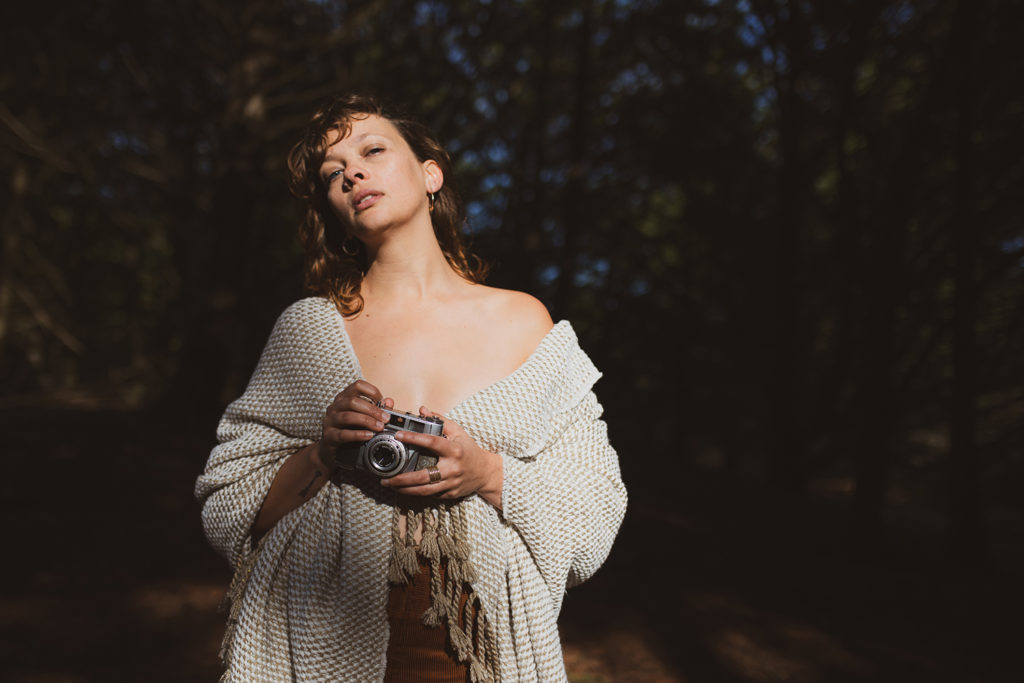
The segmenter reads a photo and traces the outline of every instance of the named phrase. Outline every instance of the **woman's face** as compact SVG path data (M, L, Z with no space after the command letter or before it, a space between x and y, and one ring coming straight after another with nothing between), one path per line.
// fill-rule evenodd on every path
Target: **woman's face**
M381 117L371 115L365 118L352 120L348 134L332 143L328 148L320 172L332 210L352 234L365 242L393 227L409 224L417 220L425 220L429 225L429 207L427 193L439 191L444 179L435 161L419 161L403 137L391 122Z

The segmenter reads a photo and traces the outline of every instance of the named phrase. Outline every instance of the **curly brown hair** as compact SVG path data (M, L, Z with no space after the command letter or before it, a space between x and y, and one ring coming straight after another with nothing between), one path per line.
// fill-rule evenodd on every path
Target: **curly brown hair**
M465 207L455 185L451 158L439 142L425 126L390 108L372 95L348 94L330 98L314 114L303 136L288 154L289 184L291 192L305 203L304 217L298 230L305 253L305 286L312 294L329 298L346 318L362 311L361 282L368 264L365 250L361 243L351 256L342 249L349 236L345 227L330 208L320 170L328 148L339 133L343 137L349 133L351 122L373 115L386 119L395 126L420 161L434 160L444 175L444 186L436 193L431 214L434 233L448 263L460 276L474 283L483 283L487 273L487 266L469 250L461 233L465 220Z

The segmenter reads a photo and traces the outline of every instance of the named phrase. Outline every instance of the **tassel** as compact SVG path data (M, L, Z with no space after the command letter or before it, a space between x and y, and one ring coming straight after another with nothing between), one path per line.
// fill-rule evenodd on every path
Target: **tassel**
M465 606L463 623L466 631L474 639L474 652L479 651L478 642L480 637L479 626L480 613L481 609L476 595L472 588L469 588Z
M419 572L419 563L414 548L410 547L407 547L401 557L403 570L410 579Z
M432 628L439 626L441 623L443 616L437 608L437 606L432 604L423 614L420 621L427 627Z
M471 584L476 581L476 576L473 564L468 561L461 563L461 568L463 579L466 583Z
M465 662L472 654L472 643L470 639L462 629L452 623L453 620L449 620L449 635L453 648L458 656L459 661Z
M437 539L439 550L439 556L446 558L451 558L455 557L454 550L454 544L450 537L445 534L438 533Z
M390 584L406 584L409 582L409 578L404 572L399 565L396 552L398 552L393 550L388 568L387 578Z
M424 624L429 627L438 627L446 615L445 604L441 599L442 586L440 572L440 561L431 561L430 565L431 569L430 574L430 605L423 615L421 619Z
M497 661L497 655L495 650L496 646L491 627L490 622L486 620L481 604L481 610L479 618L483 620L483 624L481 637L483 646L483 660L485 664L491 662Z
M416 531L420 525L420 518L423 512L407 511L406 516L407 521L406 526L405 545L409 547L415 547L415 539Z
M448 531L448 526L445 522L446 515L444 510L440 509L438 511L437 539L440 556L446 558L450 558L455 557L455 544Z
M425 558L432 561L439 560L441 555L438 543L438 538L436 526L436 520L432 511L428 510L424 512L424 528L420 546L420 554Z
M461 586L464 580L463 573L463 563L450 558L447 565L447 578L449 585L452 585L456 587Z
M460 593L461 584L457 583L449 577L444 588L444 600L449 616L456 617L458 613L459 606L461 599L461 591Z
M246 588L263 546L266 536L264 537L241 563L237 568L227 591L219 606L218 611L227 612L227 624L218 655L221 662L226 665L228 664L243 600Z
M469 672L471 683L489 683L493 680L491 674L480 659L475 656L471 656L469 662Z
M397 558L399 567L405 577L405 583L407 583L419 572L419 565L414 546L404 546L399 549Z
M393 515L392 533L393 539L389 561L387 578L391 584L408 584L419 569L415 555L415 551L407 546L401 537L399 526L400 516L397 506ZM410 560L409 555L411 555L412 570L410 572Z
M464 514L460 506L453 509L452 514L451 529L450 533L454 543L453 552L453 556L461 560L467 560L469 557L469 546L466 540L468 536L468 532Z
M229 622L225 630L220 649L217 656L223 665L228 665L231 648L234 638L235 632L238 624Z

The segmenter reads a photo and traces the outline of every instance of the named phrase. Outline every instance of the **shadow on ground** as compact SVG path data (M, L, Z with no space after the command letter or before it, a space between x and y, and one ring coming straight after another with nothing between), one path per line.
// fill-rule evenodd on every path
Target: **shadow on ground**
M908 681L992 683L1015 680L1020 669L1011 655L1020 639L1021 588L996 570L972 577L945 571L930 542L907 529L872 556L854 552L843 543L843 512L823 504L784 504L764 490L703 474L674 477L672 493L630 480L631 508L611 558L592 581L568 592L561 621L567 666L573 682L662 681L701 683ZM215 681L221 672L216 657L224 621L216 609L230 575L226 565L204 542L191 487L212 442L212 427L134 414L39 410L0 412L6 450L2 498L8 538L0 616L0 679L17 682Z

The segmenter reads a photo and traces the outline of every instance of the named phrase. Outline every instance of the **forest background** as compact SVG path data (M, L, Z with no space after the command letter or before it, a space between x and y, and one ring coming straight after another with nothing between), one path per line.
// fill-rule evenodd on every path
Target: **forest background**
M7 552L0 615L0 672L11 681L214 680L222 617L214 611L230 575L204 542L191 486L212 445L218 415L243 389L275 317L302 293L297 207L286 191L284 157L316 103L334 92L365 89L402 103L437 131L454 156L474 247L492 266L491 284L530 291L573 325L604 376L597 388L632 498L613 556L592 582L569 593L561 622L573 681L1018 681L1024 554L1024 212L1019 198L1024 172L1021 12L1010 0L481 0L88 1L3 4L0 14L0 423L4 445L2 499Z

